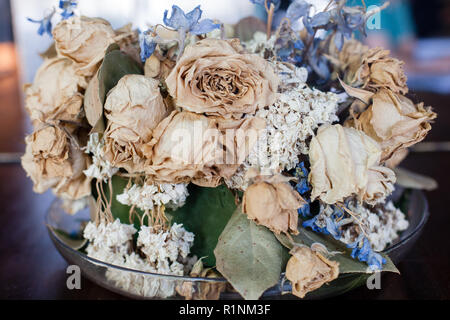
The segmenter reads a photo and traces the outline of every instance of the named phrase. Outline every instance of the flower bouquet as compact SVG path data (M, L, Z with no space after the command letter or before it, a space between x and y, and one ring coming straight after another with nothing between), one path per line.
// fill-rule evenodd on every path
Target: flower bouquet
M367 11L364 6L347 7L344 0L333 0L320 12L303 0L293 0L277 26L271 23L281 1L250 0L267 9L267 25L255 18L245 18L235 25L226 25L215 20L201 19L202 11L199 6L187 13L176 6L164 13L164 24L149 26L148 30L134 30L129 24L115 31L106 20L77 15L76 1L60 1L61 20L52 28L56 8L39 22L39 34L49 33L55 42L43 55L44 61L36 74L34 82L25 86L26 107L35 131L26 137L26 151L21 163L34 183L34 190L40 193L50 189L61 199L65 210L72 214L89 205L92 218L81 231L86 243L79 249L90 257L117 266L164 275L227 279L228 284L218 282L195 287L188 282L169 283L156 279L134 278L122 271L107 272L106 277L119 288L146 297L170 297L178 294L188 299L217 299L223 291L234 290L247 299L256 299L281 280L291 284L291 293L301 298L346 273L398 272L389 257L381 252L409 226L405 214L394 204L391 194L395 189L397 166L406 155L409 147L424 139L436 115L430 108L407 98L408 89L401 62L381 48L370 49L354 38L356 32L364 34L367 20L384 8Z

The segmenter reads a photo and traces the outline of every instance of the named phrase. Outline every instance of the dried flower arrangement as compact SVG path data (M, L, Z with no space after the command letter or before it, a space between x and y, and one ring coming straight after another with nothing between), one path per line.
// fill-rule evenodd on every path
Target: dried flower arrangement
M63 200L67 211L72 213L91 205L92 219L84 229L84 237L89 241L85 252L96 259L132 269L179 276L225 277L237 292L247 299L259 298L265 290L278 283L280 275L292 283L292 293L300 298L347 272L367 273L397 270L388 257L380 252L408 227L408 222L389 197L395 187L397 166L407 153L407 148L424 139L436 114L422 103L416 104L406 97L408 90L401 62L381 48L370 49L354 38L355 30L364 33L367 20L383 8L367 12L365 7L347 7L344 0L331 0L325 11L313 13L312 5L302 0L292 1L281 23L272 30L272 19L280 0L250 0L266 8L268 19L266 32L261 32L259 20L245 19L233 26L208 19L201 20L200 6L187 13L176 6L164 14L164 25L155 25L145 31L133 30L130 24L115 31L106 20L75 15L77 1L60 1L61 21L53 27L51 22L56 10L39 21L39 34L47 33L55 39L32 83L25 86L26 107L35 130L26 137L26 151L21 163L34 183L34 190L40 193L50 189ZM120 287L146 297L169 297L178 293L189 299L217 299L226 286L220 283L211 284L201 292L187 285L177 286L164 280L134 278L117 271L108 271L107 277ZM302 28L293 27L301 20Z

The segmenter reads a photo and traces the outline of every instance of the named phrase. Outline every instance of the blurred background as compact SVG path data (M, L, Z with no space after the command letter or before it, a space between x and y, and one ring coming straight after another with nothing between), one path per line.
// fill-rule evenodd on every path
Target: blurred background
M52 247L43 225L43 217L53 198L50 192L42 195L33 194L31 180L26 177L19 161L24 149L24 135L32 130L24 111L22 87L24 83L31 82L37 69L42 62L39 54L47 49L52 40L48 35L38 36L37 31L39 25L28 22L26 18L41 19L48 10L58 6L58 0L0 0L0 202L2 210L0 214L0 284L0 297L27 298L76 298L77 293L68 291L65 287L65 262ZM450 161L450 0L390 0L390 6L381 13L378 20L373 22L377 28L367 29L368 37L364 41L371 46L382 46L390 49L393 55L405 61L409 87L414 100L425 101L425 105L431 105L438 114L438 118L425 142L418 145L401 165L416 172L431 176L438 180L440 189L427 193L432 217L416 250L399 267L403 277L389 275L389 289L376 292L357 291L353 296L360 298L450 298L450 264L448 250L441 250L442 239L450 222L450 217L445 200L450 189L448 165ZM147 24L161 23L164 10L176 4L188 12L200 3L204 17L219 19L225 23L235 23L243 17L254 15L264 19L265 11L246 0L94 0L79 0L78 13L88 16L100 16L110 21L114 28L118 28L130 22L136 27L143 27ZM91 298L112 298L111 294L92 284L88 284ZM309 0L319 11L327 5L328 0ZM383 0L364 0L365 6L382 5ZM280 13L289 6L290 0L282 0ZM350 5L361 5L363 0L348 0ZM418 284L417 272L421 277Z

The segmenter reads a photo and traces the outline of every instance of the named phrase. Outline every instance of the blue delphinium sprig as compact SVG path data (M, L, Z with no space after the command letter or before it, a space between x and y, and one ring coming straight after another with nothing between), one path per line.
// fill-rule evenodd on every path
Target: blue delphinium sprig
M369 240L365 237L362 234L357 240L352 243L346 246L352 249L351 257L360 261L368 263L369 268L373 271L381 270L383 265L386 264L386 260L380 254L376 252L371 248Z
M374 271L381 270L386 261L381 255L373 250L368 239L367 239L362 232L359 237L353 242L347 245L347 247L352 249L351 256L353 259L357 259L362 262L366 262L371 270ZM334 211L331 215L324 218L325 222L325 226L321 227L318 223L318 215L308 220L303 222L302 226L305 228L310 228L315 232L333 236L337 240L341 240L342 236L341 226L347 222L343 219L344 213L339 207L333 206Z
M74 16L74 11L76 8L78 4L78 1L76 0L60 0L59 3L59 8L63 10L61 13L62 20L65 20L73 16Z
M298 66L307 68L314 76L308 78L316 82L312 85L319 85L326 84L331 76L331 67L329 62L323 53L328 53L329 44L333 42L338 51L342 49L345 39L350 39L355 32L360 32L365 35L365 26L368 16L365 8L360 6L348 7L345 0L332 0L324 11L313 14L311 12L312 5L304 0L293 0L287 9L285 18L282 22L277 33L278 37L275 43L275 52L278 58L283 61L292 63ZM296 21L302 21L307 33L300 40L297 32L288 32ZM324 32L325 36L324 38L315 37L318 31Z
M296 167L294 176L295 175L298 179L298 181L295 187L295 188L300 195L305 196L306 193L310 191L310 186L308 182L308 177L309 173L305 166L304 162L300 162ZM302 206L302 207L298 209L298 213L304 218L306 218L310 216L310 199L305 197L304 197L307 202L307 203Z
M140 55L141 61L144 63L153 53L155 51L157 44L154 37L153 36L153 31L154 30L150 29L142 33L139 29L139 35Z
M52 23L51 21L55 13L55 9L53 7L53 10L49 13L45 15L44 15L43 19L39 20L34 19L27 17L27 20L33 23L35 23L39 24L39 29L38 27L37 33L41 36L45 33L52 37Z
M164 24L169 27L175 30L185 33L189 32L189 33L197 35L209 33L215 29L220 29L221 24L214 23L214 21L210 19L204 19L200 21L202 15L202 11L199 6L195 7L191 12L185 13L182 9L175 5L173 5L171 15L169 19L168 14L168 10L165 10L163 20Z
M168 27L178 31L180 37L179 48L179 57L184 49L185 38L187 33L198 35L209 33L215 29L220 29L222 24L216 23L210 19L204 19L200 21L202 15L202 11L199 6L195 7L192 11L186 13L179 7L173 4L170 19L168 16L168 10L165 10L163 20L164 24Z

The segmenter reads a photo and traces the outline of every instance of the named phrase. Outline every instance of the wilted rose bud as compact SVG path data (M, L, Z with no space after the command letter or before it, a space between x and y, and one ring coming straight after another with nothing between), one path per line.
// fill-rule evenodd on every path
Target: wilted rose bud
M258 177L252 185L245 190L242 204L244 213L247 214L248 218L253 220L257 223L266 227L278 234L281 232L297 234L298 214L298 209L306 203L300 195L291 186L287 181L287 178L280 175L268 178Z
M339 274L339 263L334 261L330 261L319 253L316 252L307 247L294 247L290 253L292 255L287 264L286 269L286 278L292 282L292 293L300 298L304 298L306 294L319 288L324 284L329 282L337 278Z
M393 171L380 165L381 150L378 143L363 132L352 128L346 128L338 124L320 127L315 137L311 140L309 153L311 165L309 180L313 188L311 196L312 199L318 198L328 204L332 204L343 201L346 197L357 195L359 200L372 204L382 201L392 192L395 181L395 175Z
M106 117L108 121L107 127L104 134L105 140L105 156L108 161L116 167L125 168L129 173L142 171L142 166L144 161L144 156L141 149L143 145L150 141L154 129L169 113L158 88L159 81L140 75L127 75L120 79L116 86L109 92L104 107Z
M407 98L401 95L396 94L389 90L383 89L375 94L372 98L372 104L363 112L353 114L353 119L346 121L346 126L350 126L363 131L372 138L380 143L382 150L381 161L383 162L392 158L396 152L413 145L423 140L431 128L431 120L435 119L437 115L432 111L430 107L424 108L423 103L415 104Z
M33 133L26 137L26 151L22 159L22 166L31 178L34 184L34 192L42 193L51 188L58 195L65 199L76 200L90 195L90 179L85 176L82 172L89 166L89 159L86 154L71 142L67 135L67 133L57 127L41 124Z
M55 120L60 120L75 121L79 120L83 101L83 95L79 93L79 88L87 86L84 78L76 74L73 62L65 58L53 58L45 60L38 70L33 83L25 85L25 107L34 123L39 122L47 122Z
M98 18L93 18L73 16L60 22L54 27L52 32L58 54L65 57L69 58L76 63L78 73L85 76L93 76L97 70L99 64L104 57L106 50L110 44L114 43L115 33L108 21Z
M381 48L377 48L369 49L369 47L363 45L357 40L346 41L341 51L334 57L329 58L337 68L345 83L353 87L359 87L370 90L377 90L381 88L388 88L394 92L404 94L408 92L408 88L406 83L407 79L403 69L403 62L397 59L390 57L390 52Z

